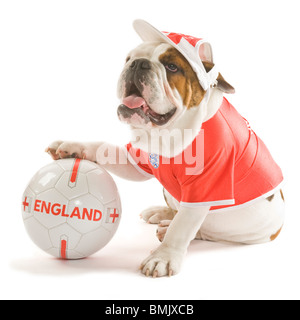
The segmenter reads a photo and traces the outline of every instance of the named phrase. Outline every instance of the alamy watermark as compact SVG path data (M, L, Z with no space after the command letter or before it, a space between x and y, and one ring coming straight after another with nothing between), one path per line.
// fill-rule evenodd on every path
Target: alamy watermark
M148 153L139 149L131 148L128 150L125 148L121 149L118 147L108 144L103 144L97 151L97 160L100 165L125 165L131 162L140 165L147 165L151 166L155 169L159 169L162 166L171 164L178 165L182 165L185 169L186 175L198 175L202 173L204 169L204 130L202 129L194 138L192 129L185 129L182 131L178 129L169 130L167 129L160 130L156 129L151 130L150 134L141 129L132 130L132 144L139 142L139 145L148 146ZM187 145L186 145L187 141L191 142ZM166 154L171 156L161 156ZM176 153L174 157L174 152Z

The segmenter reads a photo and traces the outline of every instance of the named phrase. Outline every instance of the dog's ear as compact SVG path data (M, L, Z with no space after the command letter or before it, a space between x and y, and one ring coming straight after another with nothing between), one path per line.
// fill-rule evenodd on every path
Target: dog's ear
M235 89L226 81L220 73L219 74L217 79L217 83L216 88L224 92L224 93L231 94L235 93ZM209 72L214 66L214 64L210 62L203 61L203 64L206 70L206 72Z

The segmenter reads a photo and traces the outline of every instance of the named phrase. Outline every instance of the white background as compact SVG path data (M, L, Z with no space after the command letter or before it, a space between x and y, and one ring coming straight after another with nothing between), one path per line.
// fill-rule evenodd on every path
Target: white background
M125 1L30 0L26 1L2 0L0 4L0 135L1 142L0 175L1 222L0 235L0 299L233 299L300 299L300 263L299 148L299 29L299 1L255 0L250 1L230 0L203 0ZM158 244L155 235L156 227L148 225L139 220L139 212L149 205L163 204L162 189L156 181L147 182L142 185L116 179L123 202L123 219L118 233L107 247L89 259L76 262L58 261L46 255L33 245L26 234L21 217L21 197L27 183L38 169L52 160L43 151L51 141L58 139L88 141L103 140L122 145L129 141L129 129L118 121L115 113L119 103L116 97L116 84L127 53L141 42L131 27L135 18L145 18L159 29L206 37L212 43L216 61L223 75L236 89L236 95L227 97L263 139L284 171L286 180L287 219L281 235L274 243L254 246L244 246L196 241L192 243L181 273L173 278L153 279L142 276L138 270L139 264Z

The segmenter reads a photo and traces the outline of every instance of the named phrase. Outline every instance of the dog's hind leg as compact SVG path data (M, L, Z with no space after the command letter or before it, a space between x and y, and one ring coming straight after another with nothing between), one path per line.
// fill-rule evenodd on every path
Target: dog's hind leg
M162 242L163 241L169 227L172 221L173 220L163 220L159 223L158 228L156 234L156 235L160 242Z
M174 217L176 213L177 212L167 207L159 206L153 206L143 211L140 215L142 219L151 224L158 224L163 220L172 220Z
M159 224L161 221L166 220L173 220L174 217L177 212L177 209L179 204L164 188L164 197L168 207L158 206L151 207L143 211L140 215L142 219L151 224Z

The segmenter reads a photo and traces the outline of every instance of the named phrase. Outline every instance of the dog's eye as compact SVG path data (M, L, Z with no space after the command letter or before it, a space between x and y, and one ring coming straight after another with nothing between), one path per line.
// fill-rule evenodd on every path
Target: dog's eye
M165 65L166 69L171 72L176 73L178 71L178 67L174 64L169 64Z

